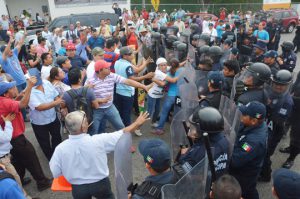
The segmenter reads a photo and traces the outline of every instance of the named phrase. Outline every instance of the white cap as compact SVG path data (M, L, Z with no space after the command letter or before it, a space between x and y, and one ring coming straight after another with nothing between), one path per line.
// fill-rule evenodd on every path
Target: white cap
M158 58L156 62L157 67L158 65L163 63L167 63L167 60L166 59L161 57L162 58Z

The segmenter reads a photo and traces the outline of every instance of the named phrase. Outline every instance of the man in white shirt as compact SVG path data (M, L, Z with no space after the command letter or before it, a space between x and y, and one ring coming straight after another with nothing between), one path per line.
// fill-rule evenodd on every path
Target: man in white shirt
M185 29L185 25L183 21L182 22L180 17L179 16L175 22L174 21L174 26L177 26L179 30L179 33L183 32Z
M66 38L62 36L63 30L59 28L57 28L57 30L56 28L54 32L53 41L56 55L57 53L58 55L58 52L62 46L61 45L61 40Z
M47 80L50 75L50 72L53 66L52 65L53 59L51 54L49 53L43 53L41 56L41 58L43 65L41 69L41 78Z
M64 176L68 182L72 185L72 194L74 199L85 198L90 198L93 196L97 198L105 198L107 199L114 198L108 176L109 176L109 170L107 162L107 153L114 151L115 146L122 134L132 132L141 126L145 121L149 120L147 112L140 115L135 122L121 130L111 133L105 133L92 136L88 135L87 132L89 124L88 124L85 113L80 111L75 111L68 114L65 118L65 125L70 134L68 139L57 146L53 155L50 161L50 169L55 179L60 176Z

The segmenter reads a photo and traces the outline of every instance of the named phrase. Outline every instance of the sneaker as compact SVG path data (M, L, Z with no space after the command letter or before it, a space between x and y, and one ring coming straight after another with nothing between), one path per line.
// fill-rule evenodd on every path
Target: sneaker
M134 130L136 131L134 132L136 136L140 137L141 135L142 137L142 134L140 130L141 129L136 129L138 130Z
M154 122L156 123L152 123L151 126L151 127L156 128L158 127L158 123Z
M282 153L290 153L290 147L284 147L286 148L281 148L278 150Z
M151 133L157 135L161 135L165 133L164 130L160 129L153 129L155 130L151 131Z
M290 169L293 165L294 163L294 161L292 160L287 159L285 163L283 163L282 168Z
M45 190L51 187L52 183L52 180L48 179L46 179L45 182L41 183L40 182L37 186L38 191L40 192Z

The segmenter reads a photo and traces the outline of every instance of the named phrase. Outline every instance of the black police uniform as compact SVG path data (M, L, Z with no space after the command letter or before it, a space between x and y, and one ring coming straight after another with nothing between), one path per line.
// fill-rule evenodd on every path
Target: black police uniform
M242 190L242 197L246 199L258 199L259 197L258 193L256 189L257 178L261 169L263 162L267 149L267 143L268 131L267 126L264 121L263 123L257 126L253 127L249 127L241 126L235 143L230 166L229 173L235 177L239 182L241 186Z
M270 178L271 176L271 162L270 158L273 154L277 146L284 134L284 129L286 121L288 120L292 110L293 105L293 101L291 96L289 93L279 98L277 97L272 99L272 96L270 96L270 100L271 100L270 104L267 105L267 125L269 130L268 147L267 154L265 158L264 163L261 174L262 177L266 178Z
M229 145L228 141L225 136L225 134L220 132L220 133L213 134L209 134L209 138L211 146L212 147L214 148L213 154L216 173L217 178L226 173L228 169L229 157ZM206 151L205 146L202 140L200 139L188 150L186 154L182 155L179 160L179 163L184 166L188 168L192 168L193 167L205 157Z
M161 190L162 186L166 184L170 184L174 183L173 180L174 179L172 170L159 175L153 176L153 175L146 177L145 181L142 184L137 187L132 195L132 199L160 199L161 197Z
M248 88L244 93L239 96L237 100L237 104L243 104L245 105L252 101L256 101L260 102L264 104L267 104L268 100L268 95L264 89L262 88Z
M262 54L258 56L254 54L254 55L251 56L251 62L262 62L263 64L264 56L263 54Z
M278 66L280 66L280 69L285 69L291 72L293 72L294 69L296 65L297 58L296 54L292 51L288 52L283 52L283 53L280 57L282 58L283 62L283 64Z
M275 61L273 64L269 65L267 66L269 66L271 70L271 74L274 76L280 69L280 68L277 62Z
M234 77L224 77L224 82L222 90L222 94L228 97L230 97L233 83Z
M293 43L295 47L294 51L295 49L295 53L300 52L300 26L297 26L297 30L295 32L295 36L293 40Z
M221 90L217 90L217 91L208 92L210 93L203 99L199 102L199 106L202 107L206 107L210 106L215 108L218 109L219 109L220 102L221 98L222 91Z

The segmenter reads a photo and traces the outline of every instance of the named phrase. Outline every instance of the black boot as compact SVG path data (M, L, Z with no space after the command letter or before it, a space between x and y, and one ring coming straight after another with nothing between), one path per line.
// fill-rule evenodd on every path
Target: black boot
M289 147L281 148L278 150L282 153L290 153L290 145Z
M282 168L290 169L293 165L294 164L294 160L290 159L288 159L284 162L286 163L283 163Z

